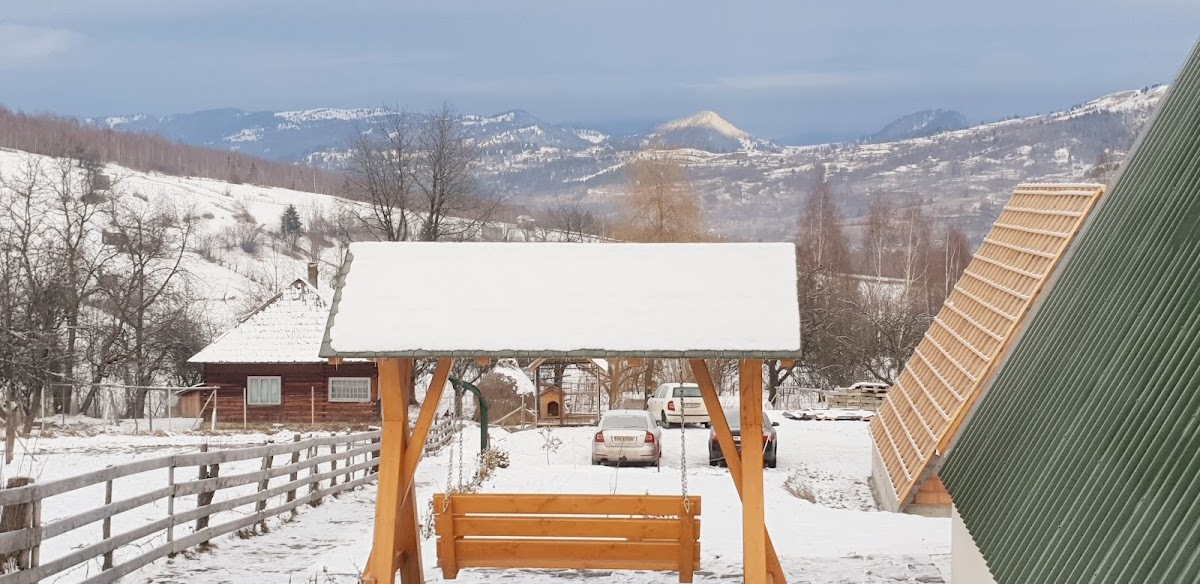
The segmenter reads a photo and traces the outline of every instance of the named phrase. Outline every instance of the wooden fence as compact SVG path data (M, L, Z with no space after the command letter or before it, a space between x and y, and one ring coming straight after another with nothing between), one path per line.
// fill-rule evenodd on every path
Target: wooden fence
M15 517L15 523L6 521L0 537L0 558L17 570L0 576L0 584L32 584L84 565L87 572L81 581L90 584L111 583L160 558L198 546L224 534L265 525L266 520L305 505L318 505L322 498L374 481L377 470L380 431L313 438L246 448L173 455L114 466L68 478L0 490L0 503L5 517ZM43 524L41 518L44 499L105 484L103 505L88 509L71 508L68 515ZM102 539L84 538L83 544L68 546L65 555L43 562L40 556L45 542L97 523L102 522ZM126 478L166 468L167 484L124 498L114 498L113 480ZM165 516L114 535L112 525L114 516L150 505L156 508L165 501ZM237 469L236 474L221 475L221 465L238 467L232 462L261 460L258 470ZM179 501L195 496L195 508L175 509ZM140 488L153 481L144 477L134 479ZM191 469L197 478L177 480ZM115 561L114 551L131 551ZM224 491L231 496L216 501L218 494ZM214 517L221 522L209 525ZM146 543L148 537L157 545Z
M447 417L438 422L431 427L428 434L425 445L424 454L428 455L437 453L450 443L454 438L460 428L459 423L455 419Z

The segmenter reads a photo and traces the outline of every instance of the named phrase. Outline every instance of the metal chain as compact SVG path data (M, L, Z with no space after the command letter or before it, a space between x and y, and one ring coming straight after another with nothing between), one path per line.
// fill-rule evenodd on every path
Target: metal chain
M688 496L688 483L687 462L686 439L686 412L685 397L680 398L681 460L681 490L685 512L691 513L690 500ZM678 377L682 380L682 370L680 368ZM685 394L681 388L681 396ZM680 381L680 386L682 389L682 381Z
M463 478L463 468L465 464L465 452L463 449L463 429L459 424L459 420L456 419L455 424L455 428L457 431L457 438L459 454L458 463L458 478L457 489L461 490L464 483Z
M450 495L454 490L452 485L454 464L455 445L452 439L449 445L450 454L447 463L447 476L445 484L445 496L443 499L443 507L442 512L444 513L449 510ZM461 460L461 452L459 455Z

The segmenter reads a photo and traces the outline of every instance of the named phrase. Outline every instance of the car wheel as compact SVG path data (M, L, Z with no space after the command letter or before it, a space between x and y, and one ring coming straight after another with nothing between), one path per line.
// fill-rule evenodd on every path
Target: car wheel
M719 461L716 459L710 459L709 461L709 465L714 467L717 466Z
M671 428L671 425L669 421L668 421L664 411L660 413L661 419L663 427L667 428Z
M766 461L766 466L773 469L777 467L777 461L774 459L770 459Z

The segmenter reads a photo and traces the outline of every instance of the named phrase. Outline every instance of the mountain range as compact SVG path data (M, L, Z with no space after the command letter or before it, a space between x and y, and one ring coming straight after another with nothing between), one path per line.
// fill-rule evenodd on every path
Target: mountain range
M852 225L864 215L872 197L882 194L923 205L934 215L980 235L1018 182L1102 180L1126 151L1164 93L1163 85L1111 94L1058 112L970 126L959 112L935 109L912 113L857 141L803 146L785 146L752 136L710 110L661 124L649 132L618 134L546 122L521 109L490 116L463 115L459 122L482 147L481 170L488 185L511 195L513 203L533 209L554 201L576 201L602 212L613 210L627 182L623 167L637 151L650 145L671 150L703 198L710 221L722 232L739 239L790 239L805 194L817 179L830 181ZM137 115L96 119L89 122L124 131L153 132L185 143L232 150L282 161L336 167L345 159L347 139L394 113L380 108L256 112L228 109L162 116ZM424 114L406 113L416 122Z

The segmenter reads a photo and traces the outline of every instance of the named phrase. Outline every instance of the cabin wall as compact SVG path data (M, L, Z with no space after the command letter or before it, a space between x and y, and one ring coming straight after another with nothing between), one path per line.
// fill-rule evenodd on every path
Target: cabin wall
M997 584L986 561L971 534L956 509L952 508L951 517L951 581L956 583L961 582L975 584Z
M379 387L375 364L371 362L343 362L337 365L322 362L297 364L204 364L204 385L218 387L216 399L217 424L235 424L243 422L243 408L247 378L251 376L279 376L281 380L281 403L277 405L245 405L245 419L247 423L310 423L335 422L376 423L380 422ZM328 383L329 377L367 377L371 379L371 398L369 402L330 402ZM204 411L204 418L210 421L213 409L211 403Z

